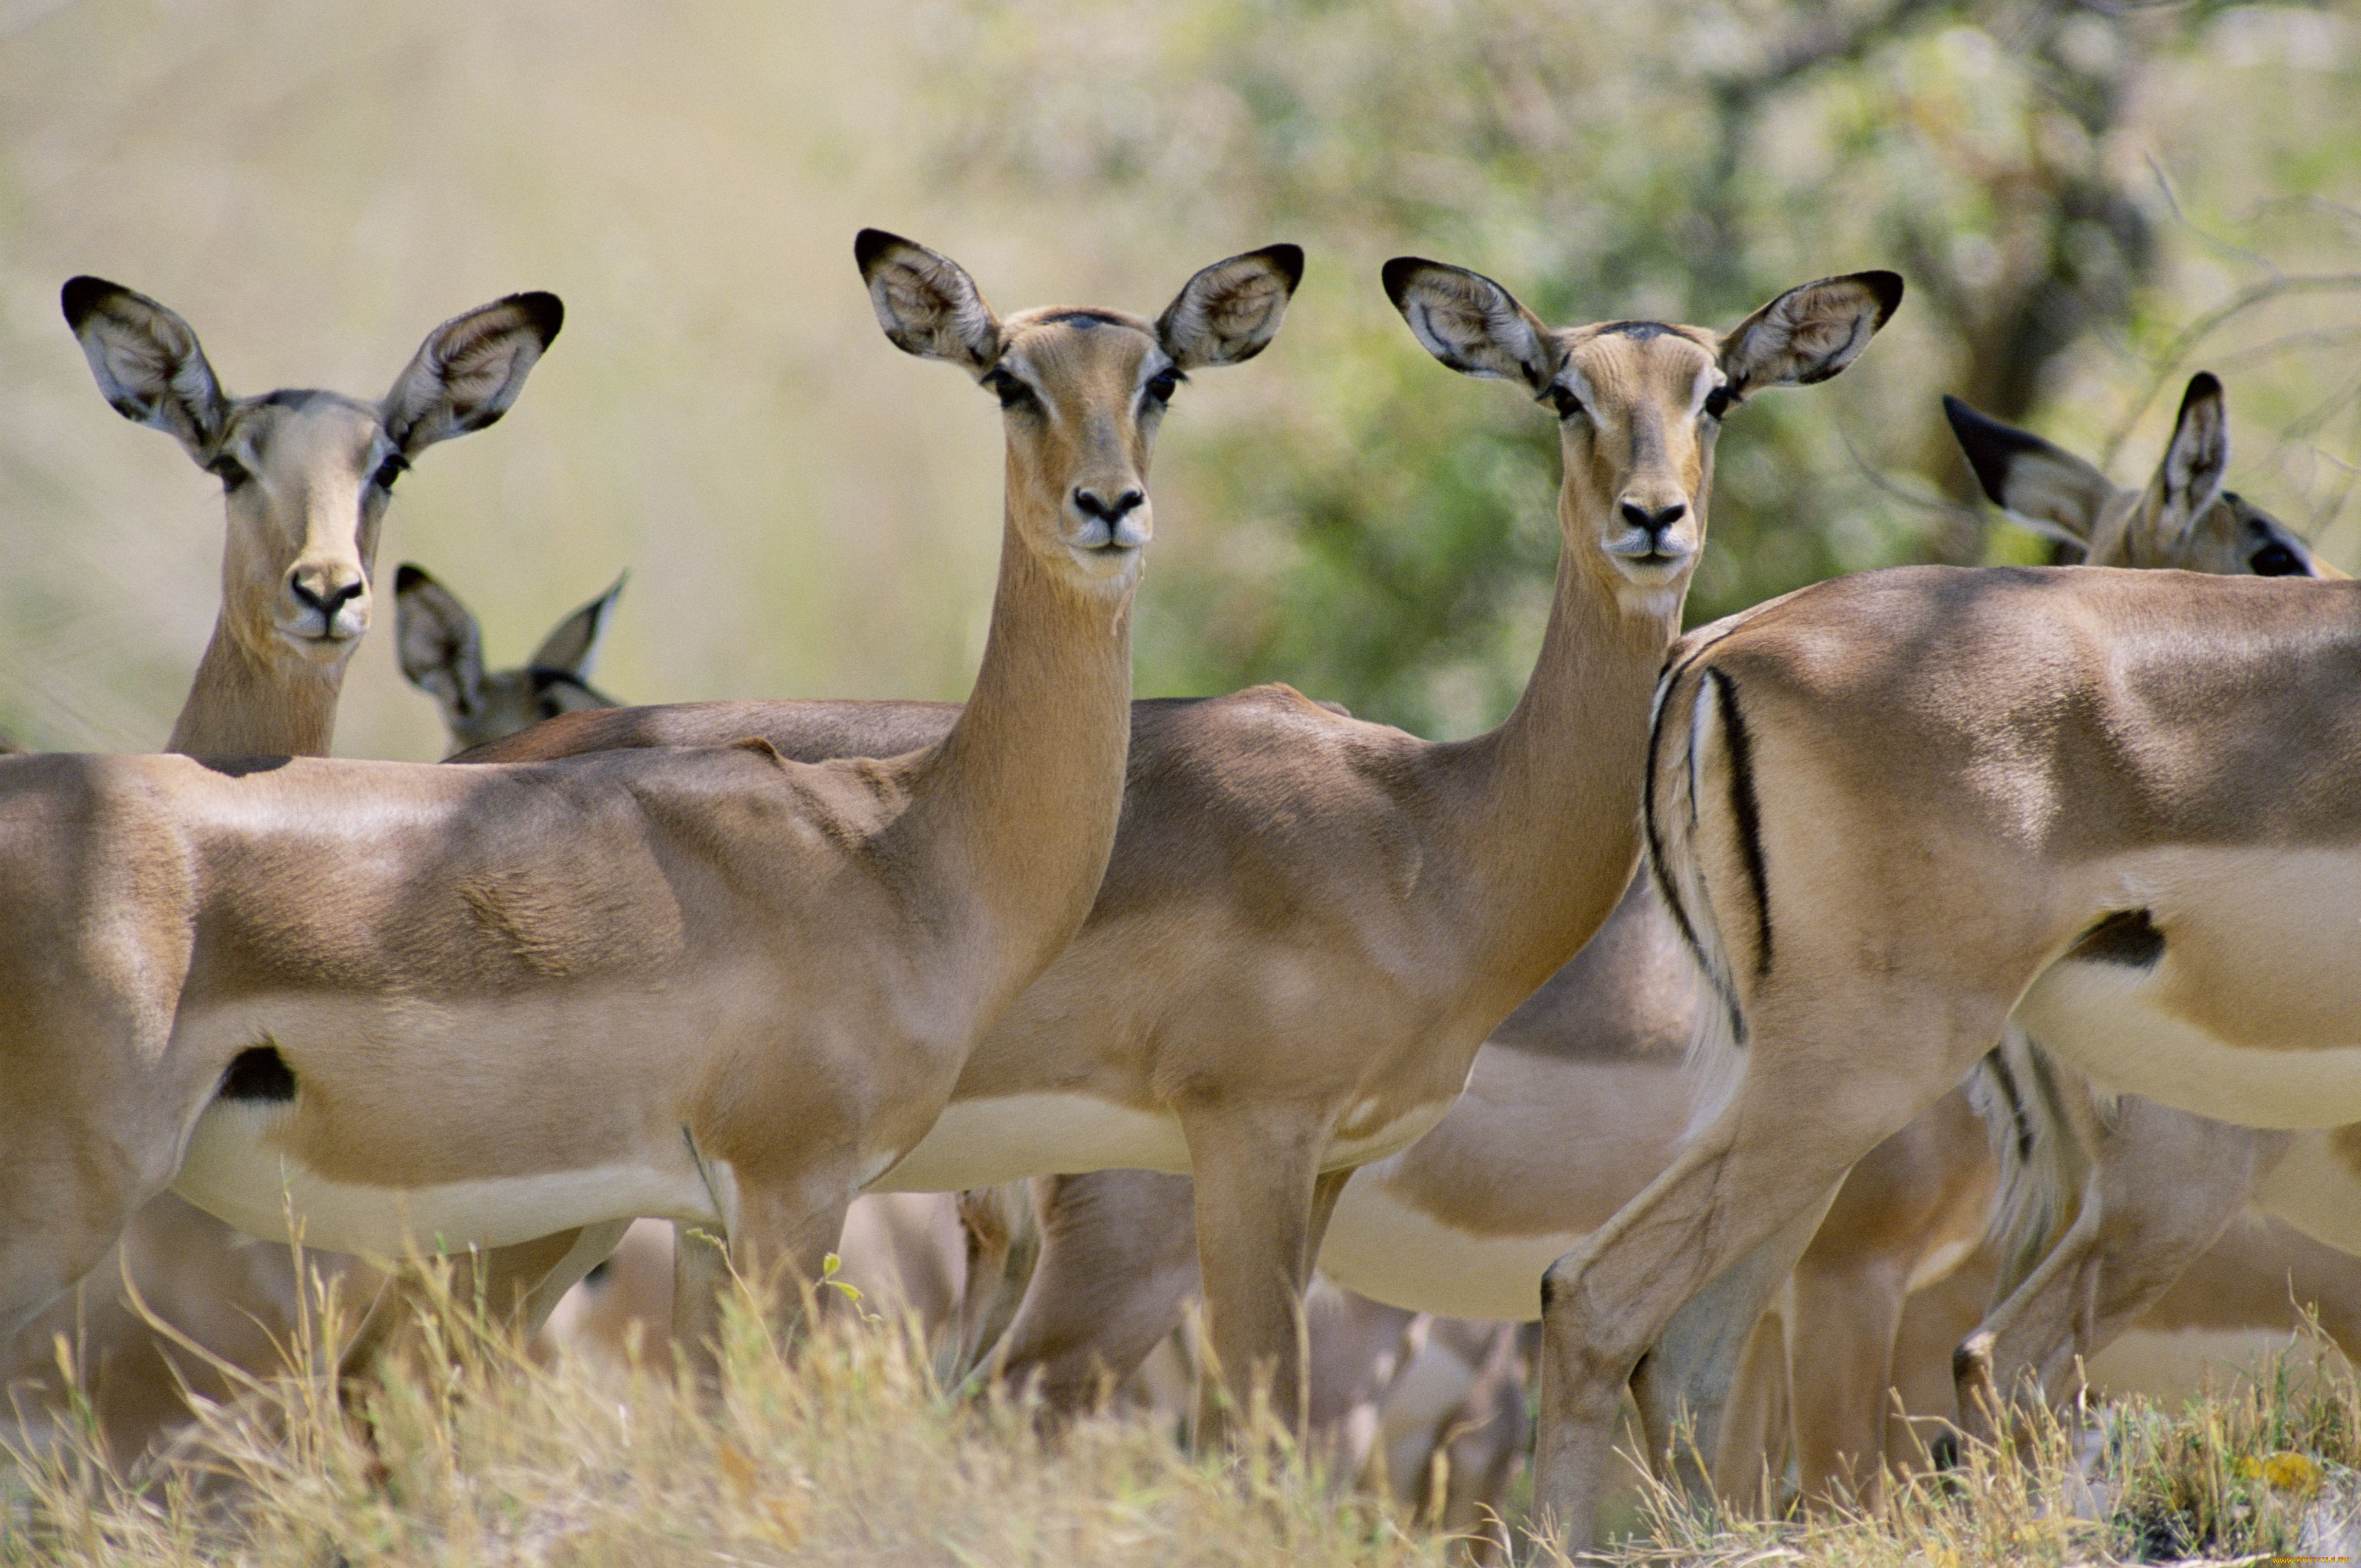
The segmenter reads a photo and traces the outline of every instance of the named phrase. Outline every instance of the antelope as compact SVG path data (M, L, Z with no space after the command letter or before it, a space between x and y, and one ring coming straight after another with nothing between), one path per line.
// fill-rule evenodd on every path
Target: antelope
M1485 1035L1594 933L1621 895L1634 866L1647 701L1704 536L1714 445L1723 416L1764 389L1826 379L1851 362L1900 302L1901 280L1883 271L1823 280L1784 292L1729 333L1633 321L1550 330L1498 282L1454 266L1403 257L1384 269L1387 292L1422 345L1449 368L1510 383L1556 415L1565 471L1558 508L1563 550L1541 655L1521 700L1501 727L1468 741L1435 744L1320 707L1282 685L1136 707L1123 826L1092 916L1073 942L985 1035L939 1121L870 1189L954 1190L1038 1174L1129 1168L1196 1175L1194 1212L1212 1343L1232 1399L1267 1380L1273 1414L1299 1426L1303 1399L1296 1311L1335 1199L1351 1169L1410 1145L1449 1110ZM507 761L759 735L795 757L889 751L938 735L953 710L914 705L731 703L568 715L474 756ZM1224 1420L1224 1381L1208 1379L1200 1435Z
M1403 1310L1511 1322L1537 1317L1540 1276L1669 1163L1686 1127L1697 1083L1681 1060L1697 1016L1682 942L1652 886L1640 880L1593 940L1493 1033L1477 1053L1466 1092L1430 1134L1402 1151L1358 1168L1341 1196L1317 1264L1338 1285ZM1988 1222L1996 1177L1981 1124L1963 1090L1947 1095L1858 1165L1794 1271L1786 1383L1800 1477L1807 1496L1876 1485L1896 1331L1907 1294L1937 1281L1977 1249ZM1170 1330L1197 1286L1186 1181L1143 1172L1111 1172L1044 1181L1038 1197L1046 1247L1017 1320L998 1354L1004 1375L1070 1396L1126 1374ZM1950 400L1946 408L1957 435L1995 501L2105 560L2263 575L2315 569L2304 543L2274 520L2231 497L2179 539L2158 541L2131 527L2138 491L2117 491L2079 460ZM1739 1306L1720 1334L1694 1342L1679 1373L1661 1348L1644 1411L1658 1456L1671 1437L1674 1392L1688 1404L1726 1497L1760 1483L1760 1445L1742 1431L1716 1444L1712 1428L1754 1310Z
M2264 1128L2332 1125L2361 1118L2361 1074L2352 1064L2351 893L2361 809L2348 780L2361 755L2361 715L2350 695L2361 652L2361 591L2351 585L2083 568L1900 568L1817 585L1693 633L1675 649L1662 683L1647 773L1647 828L1662 891L1708 986L1704 1028L1743 1064L1725 1102L1663 1175L1545 1274L1536 1505L1545 1527L1576 1547L1587 1541L1620 1388L1683 1306L1726 1275L1753 1275L1813 1223L1852 1162L1955 1085L2016 1017L2051 1055L2104 1086ZM2190 388L2158 474L2136 500L2125 532L2163 542L2189 536L2221 502L2227 444L2218 382L2202 376Z
M487 674L483 666L480 629L475 617L455 595L413 563L402 563L396 572L397 651L401 672L410 684L435 699L456 751L486 743L564 712L620 706L588 684L609 619L629 574L560 621L522 667Z
M1156 322L1109 311L1047 308L1001 319L955 262L894 236L863 230L854 252L880 323L898 347L963 369L1002 402L1008 453L1000 582L975 693L940 741L886 760L790 762L764 741L472 769L281 758L211 766L181 758L28 757L0 764L0 876L12 890L0 934L0 1328L12 1330L90 1267L138 1203L167 1186L249 1234L380 1255L417 1245L500 1247L578 1232L525 1291L533 1322L642 1214L698 1227L678 1266L675 1326L709 1376L718 1288L731 1271L760 1284L818 1277L854 1192L916 1146L949 1094L978 1033L1066 943L1088 910L1115 831L1129 716L1129 609L1153 527L1144 473L1163 408L1185 371L1248 359L1271 339L1301 270L1301 251L1279 246L1205 268Z
M225 395L192 327L148 297L93 277L75 277L61 291L62 310L108 402L126 418L174 434L199 466L222 481L226 524L220 613L168 743L173 751L213 756L326 753L344 672L370 620L373 558L391 486L419 453L437 441L487 427L503 416L564 321L562 302L551 293L515 294L448 321L430 334L384 399L373 403L326 392L284 389L245 400ZM132 1277L150 1305L218 1354L252 1370L279 1364L269 1330L291 1321L300 1289L285 1251L241 1245L226 1225L168 1193L133 1216L121 1247ZM122 1266L111 1255L96 1266L97 1294L61 1304L15 1336L0 1357L0 1385L45 1384L55 1368L54 1339L69 1336L103 1433L118 1454L136 1452L184 1410L178 1376L209 1386L205 1368L175 1368L153 1333L113 1288Z

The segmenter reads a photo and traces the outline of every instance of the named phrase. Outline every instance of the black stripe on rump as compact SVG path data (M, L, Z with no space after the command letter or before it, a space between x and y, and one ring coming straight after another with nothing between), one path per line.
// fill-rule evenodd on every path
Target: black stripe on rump
M1741 854L1755 902L1758 976L1767 973L1773 959L1773 923L1768 901L1767 876L1761 838L1760 808L1753 778L1751 738L1738 704L1732 681L1719 668L1708 670L1705 679L1713 683L1719 718L1726 731L1731 775L1732 809L1740 839Z

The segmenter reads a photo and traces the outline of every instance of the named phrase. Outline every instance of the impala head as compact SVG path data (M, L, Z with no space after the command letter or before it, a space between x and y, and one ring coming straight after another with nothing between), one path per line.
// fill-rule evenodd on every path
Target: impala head
M62 290L62 309L108 401L126 418L173 434L200 466L222 478L227 515L222 629L257 660L340 667L371 621L370 578L378 530L391 486L418 453L436 441L486 427L504 414L563 320L561 302L548 293L517 294L455 319L430 334L386 397L375 404L324 391L283 390L236 400L224 393L193 331L176 314L141 294L96 278L76 277Z
M1660 616L1677 604L1702 546L1715 442L1726 413L1758 390L1826 380L1850 362L1891 315L1904 291L1898 275L1879 271L1822 280L1784 292L1728 334L1653 322L1618 322L1550 329L1498 283L1473 271L1413 258L1398 258L1383 269L1386 291L1423 345L1443 363L1466 374L1514 381L1555 410L1565 472L1560 515L1573 558L1629 609Z
M998 318L967 273L946 257L882 231L867 229L856 239L856 257L881 324L891 341L910 354L953 362L998 398L1006 425L1009 515L1035 554L1083 581L1126 588L1135 582L1154 525L1146 477L1159 417L1189 370L1240 363L1258 354L1276 334L1303 267L1300 247L1279 244L1215 263L1195 274L1157 320L1099 308L1046 307Z
M2168 450L2147 488L2117 488L2095 466L2028 433L1983 416L1955 397L1944 400L1946 414L1987 497L2030 530L2082 549L2086 564L2124 567L2171 567L2219 575L2341 576L2317 561L2302 540L2272 516L2222 488L2229 459L2226 416L2221 384L2211 373L2199 373L2188 385Z
M568 711L620 706L588 684L606 630L628 574L560 622L522 667L489 673L484 669L478 620L461 601L418 565L403 562L396 572L397 654L404 677L436 700L456 751L484 744Z

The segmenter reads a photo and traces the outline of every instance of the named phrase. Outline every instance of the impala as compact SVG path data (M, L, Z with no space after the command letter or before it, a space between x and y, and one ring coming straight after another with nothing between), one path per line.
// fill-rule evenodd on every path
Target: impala
M1088 910L1115 829L1129 714L1129 608L1152 527L1143 473L1164 402L1187 369L1250 358L1274 334L1301 264L1291 246L1236 258L1200 271L1159 321L1072 308L996 316L963 269L935 253L873 229L855 247L878 319L899 347L964 369L1003 402L1009 460L999 587L975 694L940 742L885 761L794 763L763 742L489 769L272 759L214 767L181 758L26 758L0 763L0 1326L13 1328L95 1263L136 1205L168 1185L253 1234L284 1236L291 1213L317 1245L382 1254L419 1243L500 1246L580 1228L527 1297L540 1313L643 1213L698 1225L675 1310L690 1346L704 1350L726 1266L756 1279L817 1275L855 1190L916 1146L949 1094L977 1033L1065 944Z
M174 434L198 466L222 481L226 521L220 614L168 745L195 755L325 754L345 670L371 618L371 578L379 532L393 482L428 444L492 424L508 410L564 320L561 302L551 293L518 293L451 320L431 333L385 398L373 403L326 392L287 389L239 400L225 394L192 328L157 302L104 280L81 276L64 285L60 303L104 397L125 417ZM300 1291L284 1249L242 1246L222 1223L168 1193L133 1217L122 1245L133 1278L152 1308L215 1353L250 1369L280 1364L269 1329L290 1321ZM168 1365L164 1347L115 1289L120 1266L109 1255L95 1268L96 1291L63 1303L13 1337L0 1357L0 1386L46 1382L56 1367L55 1336L68 1334L102 1431L118 1454L133 1453L184 1409L178 1377L211 1386L204 1368Z
M1808 587L1689 636L1668 663L1652 738L1646 819L1666 901L1711 988L1705 1022L1743 1063L1726 1104L1651 1186L1546 1274L1537 1503L1545 1524L1576 1546L1586 1541L1620 1387L1686 1301L1807 1226L1852 1162L1946 1091L1998 1041L2013 1012L2056 1057L2107 1086L2266 1127L2337 1124L2361 1117L2353 951L2361 798L2349 785L2361 754L2361 591L2349 585L2106 570L1903 568ZM2139 510L2154 537L2186 536L2221 500L2224 444L2218 385L2200 378Z
M600 595L563 619L522 666L490 673L484 669L479 623L462 602L423 569L405 561L396 572L396 652L404 678L435 700L456 751L487 743L562 713L619 705L588 683L627 574Z
M1421 343L1446 367L1509 383L1556 414L1565 473L1557 508L1564 548L1541 656L1521 700L1501 727L1474 740L1440 745L1327 709L1282 686L1137 707L1122 830L1089 924L988 1034L935 1127L872 1188L959 1190L1032 1174L1135 1168L1195 1173L1195 1213L1213 1345L1237 1394L1268 1375L1275 1410L1291 1421L1301 1407L1296 1310L1334 1201L1353 1168L1409 1145L1448 1110L1486 1034L1590 937L1621 895L1636 860L1638 790L1650 693L1703 539L1715 442L1723 415L1767 388L1822 380L1852 361L1899 302L1902 282L1889 272L1825 280L1784 292L1730 333L1633 321L1550 330L1495 281L1453 266L1403 258L1386 266L1385 286ZM480 755L511 759L761 735L792 756L895 751L939 732L952 710L909 705L737 703L566 716Z

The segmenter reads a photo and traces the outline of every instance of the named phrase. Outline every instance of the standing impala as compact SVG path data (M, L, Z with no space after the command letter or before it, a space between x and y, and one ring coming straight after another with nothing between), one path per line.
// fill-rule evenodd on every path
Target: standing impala
M171 751L206 756L325 754L345 670L371 618L371 577L379 526L394 480L427 445L492 424L507 411L563 322L562 303L551 293L519 293L455 318L431 333L385 398L373 403L325 392L286 389L238 400L224 393L193 330L173 312L118 284L82 276L65 284L60 303L104 397L125 417L174 434L200 467L222 479L226 522L220 615L169 741ZM300 1292L285 1249L242 1246L222 1223L167 1193L138 1211L125 1235L124 1255L145 1299L166 1319L237 1365L262 1371L280 1362L271 1332L291 1321ZM162 1345L117 1294L118 1265L111 1256L98 1266L93 1300L64 1303L15 1336L0 1357L0 1385L14 1388L54 1372L56 1334L76 1343L81 1372L102 1429L118 1455L133 1453L185 1409L175 1378L183 1374L208 1387L205 1369L167 1365Z
M1621 1386L1683 1304L1750 1255L1775 1252L1863 1153L1948 1090L1999 1038L2013 1010L2047 1051L2105 1086L2258 1127L2326 1126L2361 1119L2361 586L2103 570L1905 568L1820 584L1691 635L1668 665L1653 738L1647 820L1668 902L1716 992L1708 1017L1726 1025L1744 1069L1727 1104L1659 1179L1546 1275L1537 1506L1546 1524L1577 1547L1586 1541ZM2195 529L2222 494L2219 388L2193 383L2147 510L2166 538Z
M1593 940L1495 1031L1477 1056L1466 1093L1424 1138L1356 1172L1338 1202L1318 1263L1335 1283L1395 1307L1450 1317L1525 1321L1537 1315L1540 1276L1670 1162L1688 1122L1696 1079L1683 1068L1697 1004L1680 938L1652 884L1639 880ZM1791 1408L1800 1480L1807 1496L1877 1478L1895 1341L1905 1298L1973 1253L1988 1224L1995 1175L1985 1135L1963 1091L1947 1095L1858 1164L1794 1273ZM1038 1377L1058 1394L1088 1392L1100 1368L1121 1378L1174 1326L1197 1284L1187 1181L1140 1171L1048 1179L1038 1195L1047 1247L1001 1357L1012 1382ZM2301 540L2248 503L2225 496L2187 530L2159 537L2143 491L2117 489L2080 459L1951 400L1946 411L1993 499L2103 563L2173 566L2229 574L2305 575L2318 570ZM1683 1395L1709 1453L1714 1415L1753 1310L1733 1304L1741 1321L1686 1346L1706 1364L1652 1380L1653 1390ZM1725 1497L1761 1480L1756 1449L1735 1432L1717 1474ZM1669 1439L1671 1410L1647 1409L1653 1438Z
M952 1190L1032 1174L1128 1168L1194 1172L1197 1231L1214 1350L1239 1394L1265 1374L1282 1420L1301 1408L1295 1313L1334 1199L1353 1168L1407 1146L1448 1110L1488 1031L1587 939L1620 897L1634 867L1648 697L1703 541L1714 446L1723 414L1767 388L1824 380L1853 360L1899 302L1902 281L1890 272L1823 280L1785 292L1729 333L1635 321L1551 330L1490 279L1435 262L1399 258L1385 268L1386 289L1424 347L1455 370L1508 382L1556 414L1565 470L1558 510L1564 548L1540 658L1521 701L1498 729L1444 745L1330 711L1281 686L1137 707L1122 830L1089 925L983 1038L941 1119L873 1188ZM793 755L891 750L939 731L950 712L914 706L734 703L567 716L479 755L509 759L760 734Z
M1271 338L1300 271L1301 253L1282 246L1204 269L1156 323L1105 311L1038 310L1001 320L955 263L897 237L864 230L855 254L887 335L909 352L952 362L998 395L1006 413L1007 492L998 595L973 697L940 742L884 761L792 763L762 740L696 751L623 752L523 767L470 768L276 759L213 767L181 758L28 757L0 771L0 1327L13 1329L97 1261L135 1206L168 1185L253 1234L283 1236L291 1209L315 1245L383 1254L417 1241L501 1246L582 1226L588 1239L551 1264L528 1305L542 1311L640 1214L673 1218L726 1241L729 1266L757 1279L818 1272L854 1191L913 1148L933 1122L980 1030L1064 945L1089 909L1115 829L1129 714L1129 609L1151 526L1143 475L1162 405L1186 369L1248 358ZM723 1249L687 1249L676 1315L706 1348Z

